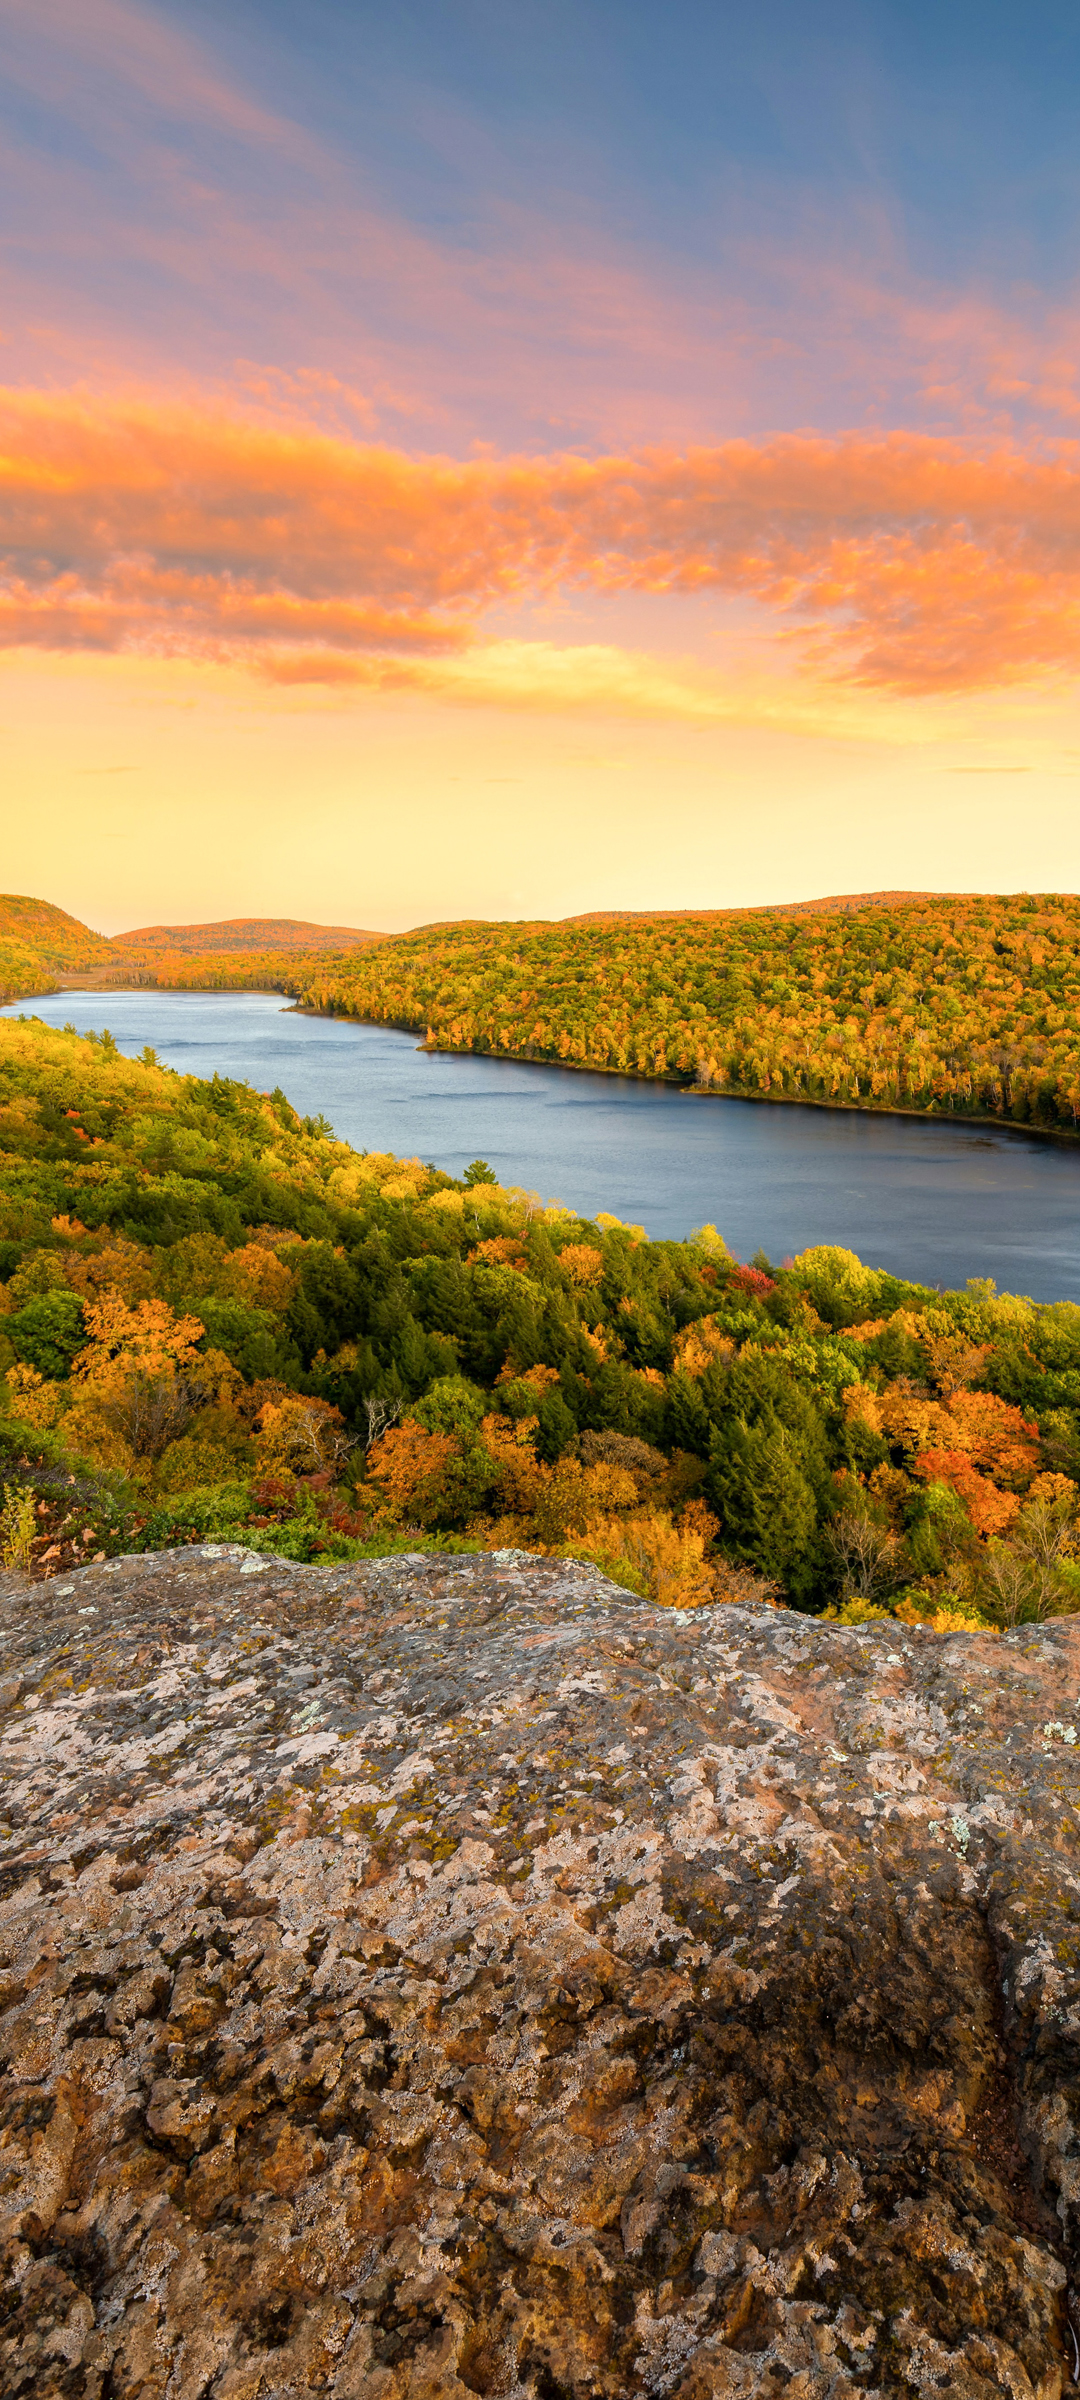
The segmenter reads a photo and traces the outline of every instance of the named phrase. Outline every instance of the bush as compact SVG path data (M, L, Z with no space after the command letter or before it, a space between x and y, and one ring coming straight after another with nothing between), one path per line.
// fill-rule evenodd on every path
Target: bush
M565 1545L562 1555L592 1561L617 1582L664 1607L697 1608L710 1603L715 1595L714 1581L706 1560L707 1533L693 1526L677 1526L667 1511L643 1510L624 1517L599 1516L587 1522L581 1534Z
M153 1479L155 1490L166 1493L179 1493L224 1485L235 1473L237 1462L235 1449L222 1442L188 1435L171 1444L157 1463Z

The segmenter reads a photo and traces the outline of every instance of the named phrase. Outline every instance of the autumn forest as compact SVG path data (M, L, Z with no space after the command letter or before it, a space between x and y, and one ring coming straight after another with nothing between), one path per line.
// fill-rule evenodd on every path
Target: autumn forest
M461 926L428 929L365 953L343 970L331 959L310 970L299 994L305 1004L413 1027L435 1047L470 1049L675 1079L704 1091L1011 1119L1075 1132L1080 1106L1080 902L1025 897L1002 900L933 898L845 913L619 918L545 927Z
M410 1029L435 1049L464 1050L672 1080L700 1092L1005 1120L1074 1136L1080 1112L1080 900L1068 895L956 896L891 894L790 909L605 917L548 923L458 923L386 937L357 933L346 948L334 947L341 928L309 928L310 948L272 926L202 928L203 942L177 943L174 928L153 928L108 944L71 920L35 902L0 902L0 980L9 998L55 987L56 974L74 970L86 981L144 983L173 988L272 988L292 996L304 1007Z
M708 1224L683 1241L650 1241L609 1214L590 1219L497 1183L482 1158L457 1179L415 1159L357 1153L275 1093L124 1059L108 1034L82 1038L26 1016L0 1021L0 1546L4 1562L50 1577L89 1557L214 1539L311 1559L424 1548L515 1549L584 1558L664 1606L755 1598L822 1616L1005 1626L1080 1606L1080 1307L1000 1296L989 1284L938 1293L864 1266L850 1251L817 1247L788 1262L738 1261ZM547 977L593 1042L616 1037L611 998L645 940L656 963L645 1004L669 1029L668 1068L683 1037L667 998L676 938L709 974L705 938L663 927L645 934L579 927L555 957L550 933L499 948L489 928L443 935L438 975L428 950L423 997L475 988L474 1027L498 1028L498 994ZM772 919L757 948L730 934L725 971L737 1010L783 951L792 976L908 977L849 935ZM1046 994L1056 974L1042 911L1015 914L1012 951L988 910L982 990L1003 994L1024 942L1046 958ZM606 983L579 982L566 957L605 961ZM924 992L941 1009L949 987L928 974Z

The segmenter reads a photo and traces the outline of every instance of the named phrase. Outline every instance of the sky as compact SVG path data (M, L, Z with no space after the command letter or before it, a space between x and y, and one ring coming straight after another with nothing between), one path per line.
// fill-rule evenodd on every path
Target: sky
M912 0L667 0L238 0L0 0L0 731L6 887L50 898L102 930L239 915L289 915L391 930L439 919L760 904L851 890L1080 889L1080 10Z

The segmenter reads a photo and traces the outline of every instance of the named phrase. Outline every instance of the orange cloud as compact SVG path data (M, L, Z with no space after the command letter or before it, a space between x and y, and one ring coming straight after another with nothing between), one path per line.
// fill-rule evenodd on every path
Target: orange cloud
M137 650L247 662L280 680L400 681L408 654L426 658L425 689L441 671L465 688L456 658L481 640L486 609L555 590L746 595L770 611L816 675L896 693L960 690L1074 672L1080 660L1080 448L1070 444L1036 455L907 433L804 436L621 456L479 459L426 458L230 415L12 391L0 396L0 645L63 650Z

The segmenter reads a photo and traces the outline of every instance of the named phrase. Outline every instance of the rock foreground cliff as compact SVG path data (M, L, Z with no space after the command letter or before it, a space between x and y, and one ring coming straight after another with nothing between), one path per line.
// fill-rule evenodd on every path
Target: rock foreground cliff
M1080 1626L1065 1622L996 1639L880 1625L842 1631L766 1608L660 1613L577 1567L508 1554L318 1569L209 1549L115 1561L45 1587L0 1583L2 2090L0 2392L43 2400L258 2400L315 2392L353 2400L558 2400L629 2395L1059 2394L1080 2370L1071 2314L1080 2204L1078 2057Z

